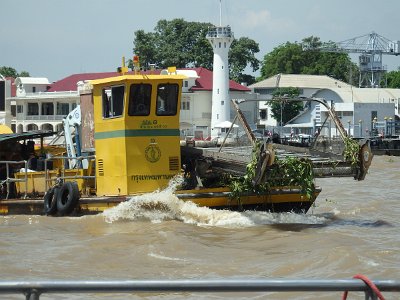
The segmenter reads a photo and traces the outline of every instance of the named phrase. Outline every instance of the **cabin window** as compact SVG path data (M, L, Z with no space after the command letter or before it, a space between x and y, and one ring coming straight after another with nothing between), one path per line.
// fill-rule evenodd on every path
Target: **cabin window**
M148 84L132 84L130 87L130 92L129 105L128 112L129 116L148 116L150 113L150 108L152 88L152 85Z
M178 84L159 84L157 91L157 95L156 114L159 116L171 116L176 115L177 111L178 96L179 94L179 88Z
M103 105L103 118L111 118L118 117L122 116L123 110L124 100L125 86L115 86L111 87L108 87L103 89L102 95Z

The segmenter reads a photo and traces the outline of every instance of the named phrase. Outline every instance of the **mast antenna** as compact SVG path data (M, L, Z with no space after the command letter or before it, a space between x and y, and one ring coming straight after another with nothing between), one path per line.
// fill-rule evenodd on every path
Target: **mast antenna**
M218 25L222 26L222 0L220 0L220 24Z

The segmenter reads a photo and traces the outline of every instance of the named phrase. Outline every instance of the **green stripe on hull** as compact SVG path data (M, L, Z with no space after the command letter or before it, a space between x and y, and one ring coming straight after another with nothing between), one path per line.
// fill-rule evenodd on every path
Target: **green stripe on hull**
M157 136L167 136L176 137L180 135L180 133L179 129L140 129L136 130L120 130L103 132L99 132L95 133L95 139L107 139L111 138L132 137L144 137L148 136L152 137Z

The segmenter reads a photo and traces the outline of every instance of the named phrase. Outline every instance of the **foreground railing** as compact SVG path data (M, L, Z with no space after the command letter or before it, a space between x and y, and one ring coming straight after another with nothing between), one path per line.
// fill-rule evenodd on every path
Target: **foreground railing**
M5 171L6 177L4 180L0 180L0 194L2 193L2 189L5 187L6 194L5 199L9 199L13 190L15 193L15 187L12 187L11 184L20 182L21 184L20 188L21 188L20 192L24 194L22 199L26 199L28 196L28 180L33 180L27 175L32 172L28 168L28 160L23 160L21 161L0 161L0 168L5 167ZM44 159L44 170L41 169L40 171L44 171L45 176L44 181L44 191L47 191L50 186L51 186L51 182L55 182L55 178L50 176L49 171L51 171L48 167L48 162L54 160L58 159L62 160L64 165L66 160L76 160L78 165L82 165L83 161L86 160L88 165L92 163L95 159L96 155L92 155L88 156L71 157L61 156L56 156ZM63 180L67 179L69 180L73 179L74 180L80 179L85 180L95 180L97 176L93 175L78 175L66 176L67 169L63 168L61 170L61 176L58 177ZM24 177L18 178L14 178L14 173L24 173ZM21 166L24 166L22 171Z
M218 292L342 292L346 291L353 292L365 292L365 299L378 299L373 289L363 281L356 279L332 280L281 280L273 279L271 280L137 280L115 281L4 281L0 281L0 294L15 294L19 293L24 294L27 300L38 300L41 294L56 293L67 293L71 294L88 293L123 293L156 292L205 292L209 293ZM382 292L400 292L400 281L388 280L370 282Z
M25 199L27 196L27 183L28 179L27 174L27 167L28 161L24 160L20 161L0 161L0 167L5 164L6 168L6 179L1 181L0 182L0 190L5 183L6 187L6 199L9 199L11 192L11 183L22 182L24 182L25 190L25 192L23 198ZM19 166L18 169L20 169L20 165L24 165L24 175L25 173L24 179L18 179L11 177L15 170L12 170L12 166L16 166L15 165Z
M89 165L95 160L96 156L95 155L92 155L88 156L71 157L61 156L56 156L50 157L45 159L45 191L47 191L49 187L49 183L50 183L55 180L49 176L49 171L47 167L49 161L57 160L62 160L64 165L67 160L71 161L77 161L77 166L81 166L83 165L83 161L86 160L88 165ZM61 174L60 179L64 180L67 179L81 179L85 180L96 179L96 175L86 175L88 176L79 175L67 176L66 173L67 169L63 168L61 170Z

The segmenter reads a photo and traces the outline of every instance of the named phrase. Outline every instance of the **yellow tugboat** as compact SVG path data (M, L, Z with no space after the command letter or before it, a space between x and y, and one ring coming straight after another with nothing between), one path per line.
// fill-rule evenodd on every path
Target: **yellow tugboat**
M303 174L285 180L288 174L281 171L288 165L274 158L274 150L269 146L254 143L253 159L246 163L242 174L234 174L215 166L216 159L206 159L202 153L194 154L180 144L179 113L182 83L186 77L177 73L173 68L159 74L128 74L124 65L119 76L89 81L86 92L81 93L81 104L64 119L66 146L66 157L55 153L46 153L44 146L34 152L39 158L30 158L34 151L32 140L52 134L47 132L37 132L18 134L0 134L0 182L2 189L0 196L0 213L6 215L19 214L78 215L99 213L134 196L165 188L174 176L183 176L183 182L175 193L178 198L202 206L219 209L244 210L248 209L279 212L289 211L306 213L320 192L312 180L315 169L310 161L299 159L291 163L301 163L310 176L308 182L302 184ZM363 163L351 164L351 176L360 172ZM75 144L69 130L75 126Z

